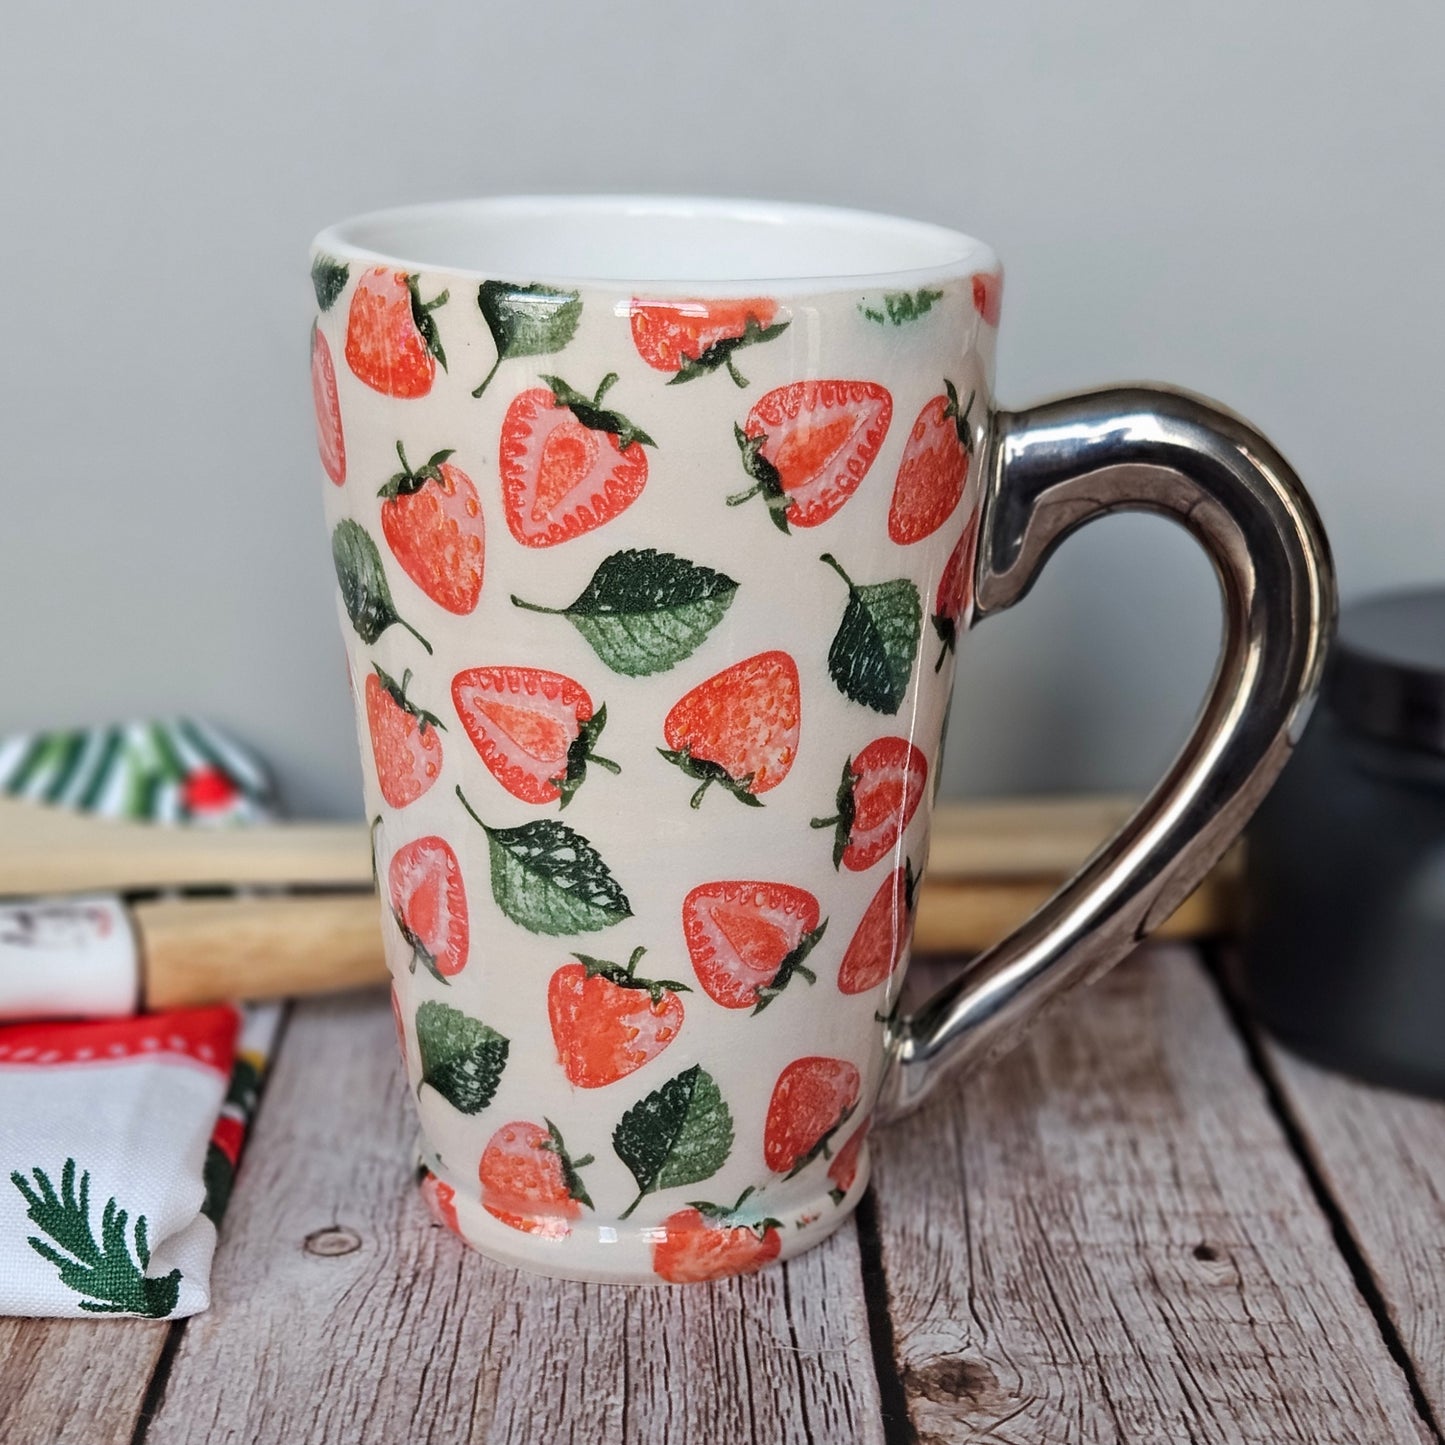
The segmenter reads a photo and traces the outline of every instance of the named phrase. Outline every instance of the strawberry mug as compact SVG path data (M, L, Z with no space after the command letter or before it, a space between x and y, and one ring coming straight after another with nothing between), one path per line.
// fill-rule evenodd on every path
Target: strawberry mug
M354 692L399 1041L421 1125L424 1192L436 1216L491 1258L559 1276L630 1282L690 1282L752 1270L818 1243L855 1207L869 1179L869 1130L1006 1044L1043 1002L1109 966L1175 907L1225 849L1286 759L1312 703L1335 606L1328 550L1313 508L1278 452L1242 420L1180 392L1136 385L1004 412L991 395L1002 273L988 246L933 225L835 209L757 202L603 197L498 199L397 209L335 226L315 241L312 378L327 516ZM1192 740L1136 816L1044 909L910 1016L898 1009L958 646L974 625L1020 600L1055 546L1085 521L1124 508L1171 516L1202 542L1220 578L1227 626L1217 676Z

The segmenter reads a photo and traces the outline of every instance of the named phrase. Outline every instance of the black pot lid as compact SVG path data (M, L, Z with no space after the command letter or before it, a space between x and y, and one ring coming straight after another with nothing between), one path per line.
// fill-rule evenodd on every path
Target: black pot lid
M1326 687L1327 705L1348 727L1382 741L1445 754L1445 587L1375 596L1342 609Z

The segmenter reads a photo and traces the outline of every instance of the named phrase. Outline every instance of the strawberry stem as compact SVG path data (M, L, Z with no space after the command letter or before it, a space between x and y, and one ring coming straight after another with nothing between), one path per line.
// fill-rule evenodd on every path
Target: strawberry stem
M473 398L480 398L496 374L504 357L499 353L491 368L482 381L471 393Z
M704 796L715 778L709 777L702 782L692 795L690 799L690 809L696 810L700 808Z
M813 818L810 822L810 827L814 829L821 829L835 827L840 820L840 815L835 815L828 818Z
M609 372L600 382L593 396L593 405L599 407L606 393L619 379L619 374L615 372Z
M730 354L725 361L726 368L734 383L740 388L746 388L749 384L748 380L742 376Z
M759 481L750 488L744 491L730 495L726 500L727 506L737 506L749 500L763 491L765 483Z

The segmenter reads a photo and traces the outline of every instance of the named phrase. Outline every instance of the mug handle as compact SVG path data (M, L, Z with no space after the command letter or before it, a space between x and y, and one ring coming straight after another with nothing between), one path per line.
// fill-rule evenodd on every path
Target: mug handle
M1223 592L1225 629L1214 680L1193 733L1166 775L1120 832L1019 929L972 961L916 1013L893 1021L879 1111L886 1118L916 1107L945 1076L980 1065L1011 1044L1028 1020L1063 991L1101 975L1177 908L1234 840L1288 758L1312 710L1335 618L1335 585L1328 545L1316 511L1291 468L1262 436L1240 418L1193 395L1155 386L1131 386L1087 393L991 417L975 574L975 623L1019 602L1061 540L1095 517L1122 510L1161 514L1183 525L1208 552Z

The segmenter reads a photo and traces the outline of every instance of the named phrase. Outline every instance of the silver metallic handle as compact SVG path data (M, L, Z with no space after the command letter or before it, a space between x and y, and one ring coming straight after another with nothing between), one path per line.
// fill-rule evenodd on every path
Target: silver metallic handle
M905 1112L922 1101L943 1076L978 1065L1010 1045L1041 1008L1070 987L1105 972L1180 904L1234 840L1288 758L1313 705L1335 616L1334 578L1328 546L1316 512L1291 468L1262 436L1241 419L1188 393L1143 386L1104 390L994 417L975 577L976 621L1006 609L1025 595L1055 547L1075 529L1103 514L1125 510L1155 512L1179 522L1198 539L1212 560L1224 596L1225 638L1215 677L1194 733L1165 777L1123 829L1068 884L1013 934L974 960L916 1014L896 1021L879 1109L884 1116Z

